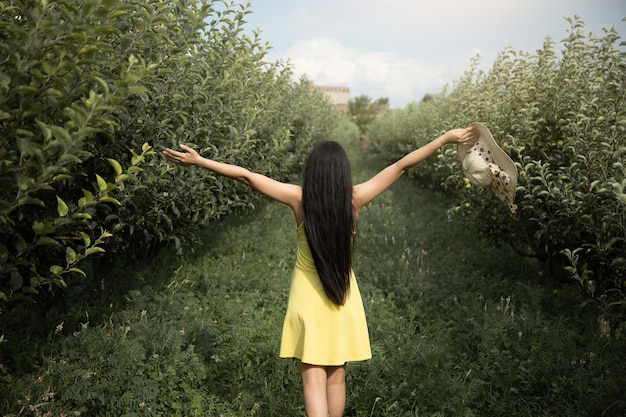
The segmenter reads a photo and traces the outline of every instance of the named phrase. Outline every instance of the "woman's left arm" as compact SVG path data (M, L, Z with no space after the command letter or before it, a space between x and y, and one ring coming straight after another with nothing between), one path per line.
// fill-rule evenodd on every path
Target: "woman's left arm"
M449 143L453 143L462 144L475 142L479 138L479 133L477 129L472 127L461 129L454 129L449 131L425 145L411 152L393 164L384 169L369 180L354 187L355 204L357 209L359 209L374 199L388 188L410 168L416 165L429 157L437 150Z

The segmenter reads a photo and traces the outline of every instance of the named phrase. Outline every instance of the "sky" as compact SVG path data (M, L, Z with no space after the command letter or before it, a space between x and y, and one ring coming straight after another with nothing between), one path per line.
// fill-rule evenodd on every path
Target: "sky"
M318 85L351 87L351 98L365 94L373 100L387 97L392 108L401 108L413 102L418 102L427 94L437 94L446 85L451 85L470 69L472 60L479 55L480 69L489 70L498 55L507 48L533 53L542 48L546 38L550 36L557 44L555 50L561 51L559 43L567 36L570 26L566 19L579 15L585 23L584 32L603 36L603 28L615 28L624 42L626 34L626 0L249 0L251 13L245 18L247 31L259 30L262 41L269 45L268 60L290 62L296 80L303 76Z

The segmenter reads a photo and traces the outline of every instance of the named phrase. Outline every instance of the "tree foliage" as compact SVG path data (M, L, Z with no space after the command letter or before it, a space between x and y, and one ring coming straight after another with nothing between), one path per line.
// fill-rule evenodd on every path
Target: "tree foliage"
M229 162L237 162L282 179L293 176L299 169L308 146L332 129L332 108L302 83L293 83L289 67L264 61L266 50L256 34L246 35L243 28L248 7L227 2L186 0L176 2L115 0L14 0L0 3L0 215L0 312L23 300L32 300L42 312L56 293L73 279L84 279L91 270L99 288L106 289L105 277L113 265L149 263L157 247L168 244L180 249L184 241L193 241L196 229L230 212L252 206L253 198L243 187L196 170L181 171L167 164L159 154L162 147L188 143L210 156Z
M487 73L477 70L478 62L450 89L431 99L376 121L370 130L374 143L399 155L440 133L441 129L464 126L476 120L485 123L503 148L513 157L520 175L517 193L518 214L512 218L507 207L499 202L488 189L469 188L462 176L456 150L449 147L414 172L454 196L460 203L455 212L466 216L476 229L496 240L509 243L521 253L539 258L549 268L550 276L574 282L587 299L595 302L602 314L623 314L625 305L626 265L626 104L625 84L626 54L615 29L606 29L603 37L583 34L584 24L580 18L572 18L570 31L562 43L562 53L556 53L554 43L549 37L535 54L508 49L501 53Z
M367 95L361 95L350 100L348 104L348 112L352 120L358 128L362 139L366 139L368 136L369 128L373 120L380 114L389 108L389 98L380 98L374 101Z

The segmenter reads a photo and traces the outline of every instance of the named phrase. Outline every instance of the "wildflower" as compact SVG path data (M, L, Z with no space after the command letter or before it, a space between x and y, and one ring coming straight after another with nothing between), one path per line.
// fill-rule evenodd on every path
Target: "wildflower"
M185 311L189 311L190 307L189 306L185 306L184 309Z
M56 326L56 333L58 333L62 332L63 328L64 322L61 322L60 324Z
M179 330L179 332L181 335L185 335L185 329L183 328Z
M139 403L139 407L142 408L146 407L145 406L145 401L144 403L143 401Z

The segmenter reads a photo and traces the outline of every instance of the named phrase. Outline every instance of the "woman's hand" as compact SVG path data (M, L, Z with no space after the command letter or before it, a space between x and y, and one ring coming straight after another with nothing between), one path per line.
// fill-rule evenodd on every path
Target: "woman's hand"
M163 155L170 161L177 164L184 165L197 165L202 158L195 150L185 145L180 145L180 148L185 152L179 152L168 148L163 151Z
M466 128L453 129L445 133L444 136L446 143L450 143L468 145L473 145L477 141L480 136L480 132L477 126L472 125Z

